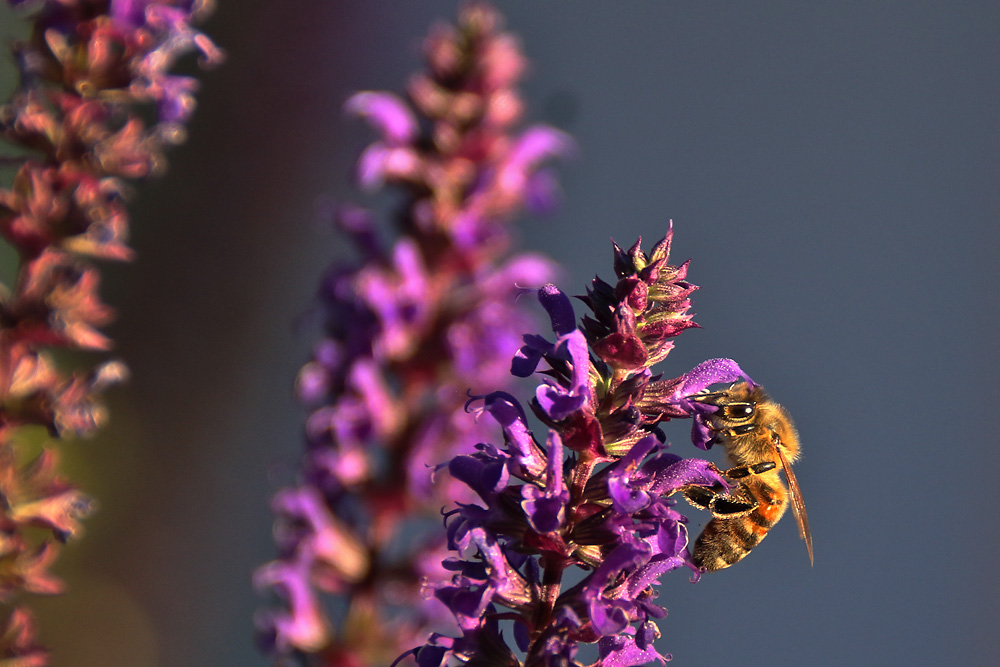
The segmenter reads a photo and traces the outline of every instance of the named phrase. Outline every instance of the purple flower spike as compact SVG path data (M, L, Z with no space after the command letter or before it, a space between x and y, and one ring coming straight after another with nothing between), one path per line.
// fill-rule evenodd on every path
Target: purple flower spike
M750 379L732 359L713 359L666 381L653 367L666 359L680 334L693 326L688 263L670 264L673 227L647 254L640 241L626 249L613 245L613 282L595 279L580 299L590 312L578 321L570 298L551 283L551 264L528 257L505 258L508 219L524 207L549 207L558 191L545 162L572 152L570 138L551 128L512 129L522 109L513 86L525 65L513 37L501 32L498 15L482 3L468 3L457 26L439 26L426 41L427 69L411 79L406 97L377 92L358 93L344 109L367 120L377 135L358 160L357 172L362 188L388 186L404 193L393 234L382 234L374 214L342 207L338 223L359 249L355 264L330 270L319 293L327 314L325 339L299 377L300 393L315 404L307 425L308 445L299 486L279 495L277 535L282 557L260 572L287 608L270 616L277 662L299 659L305 664L388 665L399 652L422 667L451 664L574 667L580 643L598 644L601 665L631 666L668 659L653 646L661 634L654 620L666 617L657 588L664 575L685 566L696 571L677 497L702 508L735 486L712 463L667 451L665 421L692 418L697 445L711 444L710 405L693 400L714 384ZM541 283L536 295L550 320L551 336L531 332L514 296ZM539 378L527 404L511 394L510 376ZM410 529L441 513L444 533L419 535ZM524 405L547 432L544 444L532 434ZM342 595L332 604L314 604L318 590ZM569 588L565 575L578 569L591 574ZM174 96L180 114L185 87L178 84ZM450 627L452 638L427 631ZM137 15L137 3L121 10Z
M659 424L670 419L692 418L697 428L711 435L702 415L712 408L690 399L714 384L749 378L732 359L713 359L674 379L662 380L649 368L671 351L672 338L691 326L688 297L696 288L685 281L688 265L668 265L671 232L647 255L638 243L625 252L615 245L616 286L596 279L583 301L591 310L578 327L569 298L550 284L537 291L555 334L554 343L538 334L526 334L510 368L519 377L542 376L530 408L550 430L544 454L529 430L521 404L505 391L484 396L485 408L503 427L507 466L506 489L491 466L499 466L502 452L491 455L487 465L485 444L477 456L453 459L453 472L482 497L486 506L462 505L448 516L449 547L465 560L450 561L448 567L465 577L470 594L480 594L486 584L496 589L491 602L510 611L484 612L476 624L465 609L455 607L451 612L466 631L447 649L455 660L469 664L516 664L498 636L486 630L498 617L512 620L525 665L572 666L580 643L597 643L601 659L596 665L638 665L670 659L653 646L661 634L654 620L667 616L656 590L663 576L684 566L701 576L688 548L687 520L676 508L675 494L694 494L697 486L709 493L725 493L735 486L712 463L667 452ZM562 572L572 564L592 573L574 587L563 591ZM434 639L422 651L445 645Z
M456 25L435 28L425 43L426 68L412 77L405 96L366 90L347 100L344 110L367 121L376 135L355 164L361 189L392 188L400 195L387 225L380 215L351 206L322 206L357 249L351 260L329 269L317 295L325 329L312 359L299 374L299 394L308 402L307 441L300 479L289 496L314 498L322 511L278 514L279 563L305 562L303 585L335 597L319 604L324 636L308 643L294 634L273 650L276 663L360 665L389 664L406 649L427 642L423 649L411 653L421 665L462 660L480 651L489 665L514 661L490 615L499 603L520 607L541 596L524 560L492 531L497 522L534 534L511 484L552 482L527 506L529 514L556 547L568 492L546 468L563 465L560 448L551 462L530 432L522 406L504 389L511 388L510 361L534 321L528 304L516 301L520 291L552 281L554 263L537 255L511 254L513 216L555 188L550 174L538 175L548 160L568 152L569 139L554 129L518 127L523 108L516 87L525 64L515 39L503 31L499 15L482 3L465 3ZM354 573L327 551L338 540L351 546ZM460 634L452 640L426 631L441 626L442 611ZM277 600L294 617L299 611L276 583ZM476 393L484 408L467 412L464 400ZM445 545L460 556L482 560L441 559ZM139 13L136 1L120 10L131 17ZM434 532L444 507L446 530ZM504 447L491 444L502 431Z
M210 3L172 0L54 0L30 2L7 0L8 6L23 10L23 25L11 29L25 38L10 42L18 83L0 103L0 167L0 236L10 245L2 251L8 284L0 284L0 510L2 566L0 598L8 604L0 617L0 664L49 665L48 651L35 644L36 626L26 605L30 594L60 594L64 585L49 572L66 543L81 533L79 522L97 505L59 474L55 448L61 440L92 436L108 419L101 394L127 376L124 364L107 356L114 342L100 330L113 320L113 311L101 301L99 261L130 261L135 256L128 244L131 223L125 203L131 182L161 175L168 164L166 150L185 139L185 124L195 108L196 79L171 73L178 59L191 51L202 51L202 66L219 62L222 55L208 37L193 28Z

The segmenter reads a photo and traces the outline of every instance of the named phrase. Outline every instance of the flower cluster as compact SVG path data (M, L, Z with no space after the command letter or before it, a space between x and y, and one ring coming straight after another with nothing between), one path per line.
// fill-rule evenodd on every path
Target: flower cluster
M376 212L349 205L335 207L334 222L356 247L356 264L333 266L322 281L319 298L325 313L325 334L296 380L299 397L312 411L306 423L306 452L298 484L277 493L273 503L279 558L257 570L255 585L280 597L279 604L257 614L258 639L262 649L280 662L294 655L309 664L385 664L427 635L425 628L448 610L435 601L420 598L419 581L447 578L440 565L446 549L439 528L441 506L471 498L465 485L433 479L433 465L473 451L472 444L490 437L492 429L463 410L467 392L512 386L507 366L532 318L515 301L519 285L538 286L552 279L555 267L543 257L511 253L510 219L523 208L547 210L556 195L554 180L543 163L572 149L568 136L542 125L514 132L523 110L516 86L526 65L515 37L503 31L497 14L482 4L463 7L456 26L436 26L425 43L426 69L410 81L407 101L385 92L361 92L347 101L346 112L365 118L379 134L358 160L357 179L365 191L388 185L404 193L393 235L379 232Z
M20 78L16 91L0 111L0 135L11 149L0 161L16 171L10 188L0 188L0 234L16 251L18 263L12 286L0 289L0 601L6 603L22 592L55 594L62 586L47 570L62 543L79 532L78 520L90 510L90 500L57 474L56 452L38 448L40 426L53 438L89 436L105 419L100 392L123 377L126 368L117 360L73 370L53 359L53 349L106 353L112 342L99 331L113 314L98 296L99 272L93 260L129 260L132 254L127 244L128 218L124 202L126 180L144 178L164 170L163 149L184 139L183 127L194 108L195 79L169 73L177 59L191 51L201 52L205 65L220 61L221 52L190 24L206 12L205 3L197 0L7 0L10 5L32 11L32 37L13 46ZM45 652L34 644L34 626L25 607L16 607L6 612L0 642L0 661L10 658L23 665L46 664ZM156 123L146 128L147 107L154 109Z
M659 423L674 418L699 417L710 408L690 398L714 383L749 379L732 359L712 359L669 381L652 375L649 367L666 357L677 334L692 326L688 297L695 287L685 281L687 266L668 265L672 230L647 256L638 243L626 252L615 245L615 286L596 278L583 300L591 311L577 327L571 301L553 285L542 286L537 296L551 319L554 340L529 334L512 362L512 373L528 377L544 362L543 379L530 402L531 413L549 429L543 443L532 434L524 408L510 393L498 391L473 399L503 427L503 446L481 443L473 453L455 457L446 465L451 476L465 483L479 498L450 512L447 523L452 580L428 588L452 613L457 637L437 633L410 655L420 667L437 667L448 664L574 666L580 644L596 644L600 664L625 667L670 659L653 645L660 633L655 621L665 616L654 587L663 574L685 565L700 576L688 550L686 520L669 496L695 486L721 493L735 486L710 462L667 453ZM520 659L500 634L501 622L510 622ZM575 586L564 583L571 568L586 573ZM695 441L706 445L696 425Z

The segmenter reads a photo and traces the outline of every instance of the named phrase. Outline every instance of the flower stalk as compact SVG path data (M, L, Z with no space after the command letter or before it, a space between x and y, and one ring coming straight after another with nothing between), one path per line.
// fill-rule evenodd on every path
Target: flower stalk
M1 169L15 171L10 187L0 187L0 233L17 255L12 284L0 287L0 598L0 664L48 665L48 653L35 642L35 624L21 600L27 594L56 594L64 587L49 571L63 544L81 532L79 521L91 511L93 502L59 473L56 443L92 435L108 418L100 395L127 374L124 364L109 357L112 341L100 331L114 314L99 298L99 261L129 261L134 254L128 246L127 183L160 174L166 166L163 150L184 140L184 128L194 108L195 79L170 73L178 58L194 50L206 66L218 63L223 56L208 38L190 25L208 12L208 3L185 0L7 0L8 4L29 13L31 37L12 46L20 80L10 99L0 109ZM147 127L141 119L151 107L155 122Z
M557 188L544 163L571 150L569 137L544 125L517 130L524 108L516 88L526 65L515 38L503 30L498 14L484 4L466 4L456 24L435 26L425 43L426 69L410 80L406 100L386 92L361 92L349 99L344 110L368 121L378 136L357 161L357 181L364 191L390 188L404 195L391 231L380 228L377 213L352 205L337 206L333 216L337 228L355 244L357 262L332 266L321 283L319 298L325 317L325 333L296 380L299 399L312 410L306 422L306 449L299 481L275 496L277 559L257 570L256 587L276 594L279 603L257 614L259 645L274 661L324 665L386 665L450 616L438 600L421 596L420 583L446 580L440 508L471 497L467 487L433 471L436 464L470 452L496 428L463 410L468 393L513 386L507 365L532 317L515 300L522 286L538 286L552 279L556 267L542 256L512 253L511 219L525 207L541 212L553 206Z

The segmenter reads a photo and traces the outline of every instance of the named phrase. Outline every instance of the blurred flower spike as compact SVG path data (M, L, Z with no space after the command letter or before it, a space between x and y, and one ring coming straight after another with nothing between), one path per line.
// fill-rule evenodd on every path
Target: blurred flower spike
M127 181L160 174L166 165L162 150L184 139L184 126L193 111L197 81L169 72L185 53L198 52L206 66L220 62L222 54L207 37L190 26L208 11L207 3L189 0L7 0L8 4L27 13L32 29L30 39L12 45L20 81L11 98L0 108L0 136L6 144L0 167L15 172L10 187L0 187L0 233L16 252L18 263L12 287L0 286L0 499L0 598L6 606L0 632L0 664L44 665L48 654L36 644L33 620L17 599L23 593L57 594L63 586L47 571L63 543L80 532L78 520L88 513L93 503L58 474L56 451L36 447L38 426L54 438L89 437L107 419L100 394L128 374L122 362L106 359L91 368L63 369L52 359L53 348L105 353L113 344L100 330L114 315L98 296L99 272L94 260L130 260L133 254L128 246ZM154 125L146 127L147 108L153 110Z
M549 210L559 196L547 163L572 151L571 138L554 129L538 125L517 131L523 108L516 87L526 65L515 37L503 31L499 17L488 5L466 4L455 25L437 25L425 42L426 69L410 79L407 100L387 92L361 92L347 100L345 112L366 120L377 136L357 160L358 187L367 191L389 187L406 194L393 218L396 230L381 230L376 213L350 204L331 209L336 227L355 244L354 262L334 265L320 282L319 298L325 317L325 333L297 378L298 397L312 410L305 425L306 451L298 484L277 494L273 503L279 558L256 571L255 586L276 595L279 602L256 615L260 648L280 663L294 657L306 664L387 665L404 650L424 641L431 629L451 626L448 606L421 595L420 582L444 582L451 574L441 566L447 549L440 525L441 507L474 498L467 486L434 470L438 463L475 452L474 444L494 437L497 426L464 410L468 394L513 388L508 362L521 344L521 333L534 327L528 304L515 300L526 286L533 289L554 279L555 267L546 257L512 253L511 219L524 209ZM530 499L538 522L550 522L563 492L553 487Z
M600 665L624 667L671 659L653 644L661 635L657 622L667 614L657 599L656 585L664 574L684 566L700 577L688 549L687 519L677 511L672 495L693 486L720 492L735 487L712 463L701 459L686 459L667 451L659 423L674 418L695 418L694 442L706 448L709 441L700 437L701 404L690 399L713 384L749 379L732 359L712 359L669 381L652 375L649 367L667 357L676 335L692 326L689 296L696 288L685 280L688 267L668 264L672 230L646 255L638 242L626 252L615 245L615 285L596 279L582 300L590 310L577 328L570 299L550 283L538 290L538 298L550 318L554 339L529 334L512 362L513 374L524 376L539 372L542 380L529 404L532 414L548 428L544 443L532 434L523 405L502 390L474 398L469 404L492 416L503 428L503 445L480 443L474 452L454 457L447 466L451 476L466 484L477 498L450 511L446 520L450 558L443 562L452 579L427 588L453 615L453 632L436 634L398 662L428 667L457 664L567 667L575 664L580 645L592 644ZM573 568L585 574L577 584L566 587L563 576ZM502 621L510 622L514 644L509 646L500 631Z

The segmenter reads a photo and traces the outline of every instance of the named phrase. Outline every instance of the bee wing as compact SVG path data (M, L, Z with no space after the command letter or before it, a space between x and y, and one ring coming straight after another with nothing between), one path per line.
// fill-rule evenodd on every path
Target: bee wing
M799 485L790 464L779 445L775 449L781 462L789 486L792 508L798 525L800 536L805 540L811 566L813 563L813 544L806 511Z

